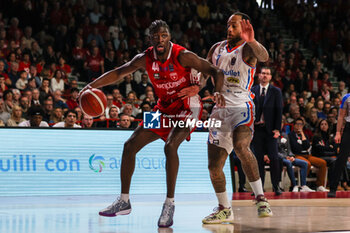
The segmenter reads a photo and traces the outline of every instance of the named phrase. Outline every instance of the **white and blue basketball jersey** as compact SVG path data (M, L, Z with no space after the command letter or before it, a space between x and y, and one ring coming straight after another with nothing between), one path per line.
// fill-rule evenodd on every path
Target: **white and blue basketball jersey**
M243 102L247 102L252 101L254 95L251 92L251 88L254 82L255 67L248 65L243 59L243 48L246 42L231 49L227 46L227 41L222 41L215 49L212 56L212 63L217 67L223 71L224 75L224 84L221 92L225 98L226 105L230 106L240 104Z

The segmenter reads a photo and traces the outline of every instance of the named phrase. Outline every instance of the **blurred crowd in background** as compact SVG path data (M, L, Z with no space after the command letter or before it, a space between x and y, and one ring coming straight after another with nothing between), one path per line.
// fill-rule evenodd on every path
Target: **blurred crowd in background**
M218 0L214 1L198 0L194 1L106 0L69 0L65 1L51 0L1 0L0 5L0 122L1 126L16 126L38 115L50 126L64 121L68 127L135 128L142 118L142 112L151 110L157 101L145 69L123 78L120 82L103 89L107 97L107 105L106 114L96 119L83 115L77 101L79 90L88 82L130 60L133 56L149 47L148 27L154 19L163 19L169 24L173 42L183 46L205 58L210 47L218 41L225 39L227 18L236 10L246 13L251 17L256 39L266 47L270 55L270 59L265 65L271 67L273 72L272 84L282 89L284 101L284 115L286 123L290 123L301 116L304 120L306 133L312 138L318 123L322 119L326 119L333 134L335 131L336 119L342 96L347 93L350 80L350 1L299 1L293 0L275 1L272 7L269 1L262 1L261 7L255 0L239 1ZM200 92L204 105L202 120L209 118L213 104L212 84L209 78L207 87ZM280 23L293 41L285 44L285 35L273 25L272 17L280 19ZM72 110L74 119L69 124L68 110ZM308 50L308 56L302 52Z

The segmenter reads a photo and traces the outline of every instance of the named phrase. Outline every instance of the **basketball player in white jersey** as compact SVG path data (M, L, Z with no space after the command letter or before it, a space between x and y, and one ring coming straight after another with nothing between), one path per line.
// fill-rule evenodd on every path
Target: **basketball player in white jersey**
M231 203L228 198L226 191L226 183L223 168L228 155L234 149L241 162L244 171L254 192L259 217L267 217L272 216L272 212L270 208L269 204L264 196L262 184L259 174L257 161L250 149L254 123L254 111L253 95L250 90L254 81L253 79L257 62L266 62L268 59L268 52L254 37L254 32L249 16L240 12L236 12L228 19L227 26L227 40L219 42L212 46L208 54L207 59L224 72L225 76L223 87L220 92L225 98L226 108L215 106L210 117L221 120L223 125L219 128L209 127L208 154L210 177L218 199L219 207L211 214L203 219L204 224L229 222L233 222L233 213L231 209ZM214 93L215 96L220 93Z

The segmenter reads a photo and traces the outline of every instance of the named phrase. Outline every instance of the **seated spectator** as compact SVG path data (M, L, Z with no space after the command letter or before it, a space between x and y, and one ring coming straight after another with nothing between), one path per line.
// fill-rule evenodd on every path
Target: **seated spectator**
M44 78L42 82L42 84L39 89L40 93L40 99L45 100L49 94L50 95L51 95L50 84L50 80L46 78Z
M27 96L22 96L20 99L20 105L19 105L22 109L22 116L25 118L29 117L28 116L28 109L30 108L30 104L29 100Z
M36 88L32 90L32 97L31 106L34 105L43 105L43 100L40 99L40 93L39 89Z
M4 78L5 84L7 87L11 87L12 85L11 79L9 77L7 73L6 71L5 73L5 62L2 60L0 60L0 76L3 76Z
M84 69L86 70L88 79L91 80L92 80L98 77L103 73L104 73L104 60L102 56L100 54L99 49L96 45L92 48L92 52L91 56L87 56L87 58L85 62L84 63Z
M300 118L301 114L300 113L300 109L299 105L295 104L289 106L289 114L285 114L290 116L288 117L287 121L288 123L292 123L293 122L298 118Z
M15 60L14 62L11 62L10 65L11 68L8 74L9 77L11 81L12 85L12 87L15 87L15 85L18 79L19 79L18 64Z
M37 88L37 87L36 83L35 78L32 77L28 79L28 81L27 86L25 90L29 90L31 91L36 88Z
M337 118L336 120L337 115L333 113L332 109L327 115L327 120L329 127L329 131L328 129L330 136L330 137L334 137L336 133Z
M129 129L131 128L131 124L130 117L128 115L122 114L120 117L120 119L119 124L117 128L124 129Z
M152 109L157 103L157 99L155 97L153 90L150 90L146 92L146 95L144 101L145 101L147 97L147 102L148 100L151 104Z
M141 111L137 102L137 97L135 92L133 91L129 92L128 94L125 102L128 104L132 105L133 109L132 108L132 113L131 115L135 116L139 113L141 112Z
M19 74L19 79L17 80L15 85L17 89L18 89L22 91L26 89L27 87L28 82L27 75L28 75L27 72L23 71L22 70Z
M29 102L28 101L29 106L31 106L32 98L32 91L28 89L26 89L23 93L23 97L27 97Z
M297 103L299 107L299 110L300 114L304 116L306 112L305 106L305 102L304 97L300 96L297 98Z
M83 114L81 125L82 128L92 128L94 124L93 118L90 116L86 114Z
M330 112L332 105L330 101L325 101L323 111L326 115Z
M336 91L341 93L341 96L345 96L348 92L349 94L348 88L347 88L345 83L344 81L340 81L338 87L338 91Z
M106 118L110 118L109 113L110 108L113 106L117 108L118 112L118 114L120 113L120 109L116 106L113 103L113 101L114 99L112 94L108 94L106 95L107 101L107 106L105 110L105 116Z
M56 90L55 92L54 90L53 97L54 103L54 107L61 107L62 109L67 108L68 108L67 103L66 105L65 101L62 96L62 92L60 90Z
M7 90L3 93L3 97L4 103L3 102L4 107L3 110L9 113L13 112L12 111L12 109L14 105L13 98L13 94L11 90ZM6 122L5 123L6 125Z
M322 99L318 99L315 104L315 106L317 110L317 117L320 119L326 119L327 117L325 113L323 111L324 105L324 101Z
M70 65L66 64L66 59L62 56L61 56L58 61L58 65L56 67L57 70L59 70L63 71L66 77L64 78L66 78L70 75L72 71Z
M84 47L83 40L80 35L76 40L75 45L75 46L72 51L73 59L73 64L75 67L74 72L77 72L77 76L78 74L80 77L83 72L83 65L87 55L87 51Z
M303 119L299 118L294 123L294 129L290 132L289 137L291 148L292 153L295 154L295 158L303 160L308 163L308 174L312 165L318 168L316 184L317 188L317 191L326 192L330 191L324 187L325 183L326 174L327 168L327 164L325 160L312 156L309 152L310 148L310 144L309 140L305 135L303 131L304 123Z
M73 110L74 108L79 106L78 102L77 101L79 93L79 90L76 88L72 88L71 91L69 99L66 102L66 103L69 109Z
M44 102L43 109L44 111L43 120L47 122L48 123L50 121L53 110L53 101L50 99L45 99Z
M62 92L64 91L64 83L65 85L63 78L62 72L64 71L60 70L56 70L54 73L54 75L52 79L51 80L51 88L52 92L56 92L54 91L59 90Z
M140 107L142 112L136 115L135 119L138 119L143 120L143 116L144 112L150 112L152 109L150 103L146 101L144 101L141 105Z
M13 97L13 101L14 105L19 105L19 101L21 96L21 94L20 90L16 89L12 89Z
M21 122L18 126L21 127L49 127L49 126L46 121L42 121L44 113L44 112L40 106L33 106L28 109L29 120Z
M317 96L319 93L321 89L322 84L322 80L318 79L319 73L316 69L314 69L311 77L308 81L308 91L312 93L313 96Z
M137 84L133 79L131 74L130 74L125 77L123 82L119 84L119 89L121 94L125 97L130 91L134 91L136 92L138 88L137 85Z
M112 92L113 98L114 98L113 103L113 105L117 106L119 109L122 108L125 103L123 100L123 96L121 95L119 90L118 88L114 88Z
M32 64L30 67L30 70L29 77L34 79L35 81L35 83L36 87L40 87L42 84L43 77L40 77L38 74L36 66Z
M338 110L341 104L341 102L340 98L336 97L334 97L332 101L332 105L331 108L336 108L338 112Z
M106 53L106 54L104 62L104 66L105 72L115 69L118 66L115 59L115 51L113 49L109 49Z
M312 155L323 159L327 162L327 166L330 167L336 159L336 147L333 138L330 137L329 130L329 126L327 120L321 119L318 124L316 130L312 143Z
M0 74L0 93L2 93L7 90L8 90L8 88L6 84L5 83L5 77Z
M82 120L83 113L82 112L81 108L78 106L77 106L73 109L77 114L77 122L81 122ZM68 109L64 109L64 112L68 111Z
M132 115L133 111L133 107L132 105L127 103L128 104L126 104L122 107L121 112L119 115L124 114L128 115L133 118L130 120L133 121L135 117L135 116Z
M278 149L278 154L281 158L283 161L283 165L286 166L288 175L290 179L292 187L292 192L297 192L299 191L299 187L297 185L296 180L294 175L295 171L294 172L293 166L296 166L300 168L300 176L301 192L314 192L314 190L310 189L306 184L306 180L308 169L308 164L306 161L299 159L295 158L295 155L292 153L289 141L288 135L284 132L282 132L282 135L277 139ZM284 122L282 122L282 125L281 127L283 130L284 126Z
M24 52L22 61L19 62L19 66L18 71L24 71L28 74L29 74L31 62L30 61L30 57L28 53L25 53Z
M304 76L304 73L300 71L297 73L297 77L295 81L295 88L298 93L300 93L305 90L307 90L307 81Z
M64 119L64 121L56 123L53 127L58 128L81 128L81 126L77 124L76 125L77 117L77 113L73 110L67 110L69 111L65 112Z
M4 101L1 97L0 100L0 119L5 125L9 119L10 119L11 115L9 112L5 111L4 110Z
M147 74L145 73L144 72L141 76L141 81L138 85L137 83L137 92L136 92L139 97L143 94L145 93L146 87L150 86L151 88L152 86L153 85L149 82L149 78Z
M329 73L327 72L326 71L323 75L322 85L325 84L327 85L329 91L332 91L333 89L332 83L329 81Z
M111 106L108 113L110 118L103 121L97 122L97 127L106 128L117 128L118 122L118 110L116 106Z
M329 91L329 88L327 84L325 83L323 83L321 89L321 95L325 101L330 101L333 97L333 93Z
M11 116L9 120L7 121L6 126L18 126L18 124L26 120L27 119L22 118L22 108L17 105L16 104L13 108Z
M139 96L139 99L143 101L144 101L144 100L146 97L146 93L151 92L153 92L153 87L151 86L147 86L145 89L144 93Z
M50 116L50 120L49 122L50 126L51 124L55 124L59 122L63 121L64 117L63 119L63 109L60 107L54 107L52 112Z

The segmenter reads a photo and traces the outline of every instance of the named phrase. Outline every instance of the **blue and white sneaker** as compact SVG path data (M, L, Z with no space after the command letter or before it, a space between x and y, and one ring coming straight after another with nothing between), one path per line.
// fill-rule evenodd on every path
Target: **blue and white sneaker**
M164 203L163 206L162 212L158 221L158 227L169 227L173 225L173 218L175 206L173 203Z
M130 214L131 210L132 210L130 202L130 200L129 200L126 202L123 200L119 198L115 201L109 206L99 212L99 215L107 217L114 217L118 215L125 215Z

